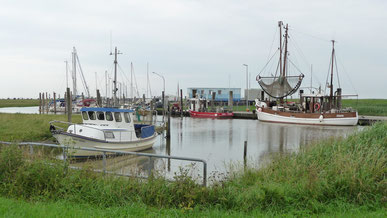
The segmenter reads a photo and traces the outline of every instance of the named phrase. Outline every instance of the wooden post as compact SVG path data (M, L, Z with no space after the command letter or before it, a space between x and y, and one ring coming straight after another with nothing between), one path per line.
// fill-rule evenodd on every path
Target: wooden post
M102 107L102 101L99 89L95 90L97 91L97 103L98 107Z
M46 94L46 105L45 106L47 107L45 108L46 110L47 115L49 111L48 105L49 103L49 97L47 91Z
M151 116L150 120L150 124L154 123L153 122L153 115L154 111L153 100L153 98L150 103ZM157 112L156 115L157 117Z
M247 157L247 141L244 141L244 152L243 156L244 164L244 168L246 168L247 164L246 155Z
M180 89L180 108L181 118L183 118L183 98L182 89Z
M71 123L72 109L72 101L71 97L70 88L67 88L67 90L66 94L67 94L66 98L66 102L68 122Z
M39 93L39 114L41 114L42 110L42 93Z
M216 93L214 90L212 93L212 94L211 108L213 108L210 110L216 111L214 110L215 100Z
M229 110L232 111L233 109L233 91L229 91L229 95L228 104Z
M64 97L65 105L65 109L64 113L67 114L67 105L68 107L67 102L67 98L66 100L67 96L67 92L65 92Z
M45 94L43 91L42 96L42 112L44 115L45 111Z
M165 102L165 94L163 90L162 92L162 99L163 113L163 123L165 120L165 105L166 107Z
M56 114L56 94L54 91L53 95L54 107L54 114Z
M167 127L167 131L166 138L169 139L170 137L170 121L171 113L169 105L168 107L168 118Z

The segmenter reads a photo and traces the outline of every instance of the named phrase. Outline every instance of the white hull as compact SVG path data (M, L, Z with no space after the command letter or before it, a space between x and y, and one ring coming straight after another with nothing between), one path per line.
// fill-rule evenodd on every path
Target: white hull
M352 126L357 125L358 121L358 116L356 112L356 117L331 118L322 118L324 119L316 118L305 118L291 117L272 114L260 111L257 111L257 116L258 120L267 122L284 123L296 124L313 125L321 125L342 126Z
M140 139L135 141L119 142L106 142L89 138L83 137L78 137L74 135L62 134L56 134L52 135L58 140L58 142L62 145L73 147L79 147L99 149L110 150L124 151L135 152L145 150L151 148L155 142L157 137L156 132L154 135L144 139ZM71 155L77 157L86 157L91 156L102 155L102 152L88 151L87 150L71 149L70 152Z

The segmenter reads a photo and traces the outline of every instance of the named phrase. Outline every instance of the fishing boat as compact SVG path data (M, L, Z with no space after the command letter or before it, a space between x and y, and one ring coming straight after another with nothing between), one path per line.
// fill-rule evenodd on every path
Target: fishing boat
M285 99L294 93L299 89L305 74L293 75L289 75L288 40L288 25L284 27L282 21L279 22L280 33L279 60L275 74L271 73L271 76L261 76L260 74L255 78L263 90L273 100L263 99L256 99L256 105L257 117L259 121L297 124L320 125L350 126L357 125L358 119L358 112L350 108L342 108L341 100L344 96L340 87L334 93L333 80L335 60L335 53L334 40L332 40L332 53L330 67L330 83L328 87L330 90L329 95L320 92L316 93L304 94L302 89L299 91L300 97L300 103L289 102ZM285 28L284 42L282 46L282 29Z
M208 106L208 102L206 99L202 98L194 98L190 100L190 109L189 111L190 117L201 118L232 118L234 114L233 113L233 112L227 110L221 107L216 107L215 109L213 105L210 109Z
M50 121L50 129L53 135L61 145L64 145L72 147L81 147L110 150L131 151L139 151L148 149L152 147L156 139L157 134L153 125L139 124L134 124L134 111L126 109L106 108L91 108L83 107L81 111L83 122L82 124L78 124L59 121ZM90 156L101 155L100 152L73 149L73 157L86 157ZM67 130L59 127L58 123L62 123L69 124Z
M154 125L140 124L134 124L134 115L135 111L130 109L122 109L118 108L117 90L117 55L119 53L116 47L115 50L115 57L114 62L115 66L114 77L114 85L113 94L114 100L112 108L95 107L83 107L80 110L83 121L82 125L68 122L56 121L50 121L50 130L59 143L64 146L90 148L106 150L133 151L139 151L151 148L156 140L157 135ZM90 156L101 155L101 152L85 150L73 149L72 152L72 156L77 157L86 157ZM60 123L68 125L67 129L63 128L59 126ZM87 101L83 104L89 103L89 106L95 101Z

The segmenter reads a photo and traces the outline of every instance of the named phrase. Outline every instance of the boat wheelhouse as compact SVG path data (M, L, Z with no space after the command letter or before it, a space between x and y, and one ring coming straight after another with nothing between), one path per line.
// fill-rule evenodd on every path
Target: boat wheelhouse
M134 124L134 110L111 108L82 108L81 111L83 122L82 124L69 123L60 121L50 121L50 129L53 135L61 145L75 147L81 147L110 150L133 151L139 151L148 149L152 147L156 139L157 134L153 125L139 124ZM87 151L74 149L73 157L83 157L101 155L100 152ZM69 124L67 131L59 127L57 123L62 123Z

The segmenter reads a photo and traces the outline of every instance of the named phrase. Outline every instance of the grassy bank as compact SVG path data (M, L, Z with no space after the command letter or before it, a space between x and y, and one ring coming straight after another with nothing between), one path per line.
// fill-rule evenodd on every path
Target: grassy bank
M0 108L5 107L26 107L35 106L39 106L39 100L35 99L0 99Z
M343 107L351 107L357 110L359 114L359 115L380 116L387 116L387 99L363 99L355 100L349 99L345 99L342 101Z
M67 115L63 115L31 114L14 114L0 113L0 141L46 141L54 139L51 134L49 130L49 122L53 120L67 121ZM80 123L82 120L80 115L73 115L71 120L75 123Z
M361 132L344 139L326 141L306 148L298 153L274 156L271 162L259 169L250 169L233 174L225 181L219 182L210 187L203 187L195 183L184 171L175 177L176 182L168 182L161 177L154 177L146 181L103 176L86 170L80 171L65 170L62 161L55 165L47 165L46 162L56 162L37 158L29 160L18 147L2 147L0 153L0 194L5 200L14 199L21 201L39 202L33 205L40 212L48 205L64 213L68 209L57 202L65 202L70 205L88 205L83 210L90 211L97 207L95 216L103 216L106 211L125 211L143 216L144 209L167 216L177 216L187 214L191 216L220 216L231 215L238 216L249 215L253 216L266 215L294 215L298 216L321 215L333 216L352 214L364 216L386 216L387 182L386 178L387 164L387 124L380 123ZM26 203L26 208L32 206Z

